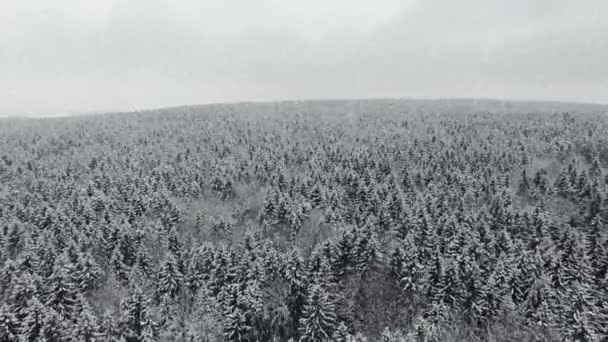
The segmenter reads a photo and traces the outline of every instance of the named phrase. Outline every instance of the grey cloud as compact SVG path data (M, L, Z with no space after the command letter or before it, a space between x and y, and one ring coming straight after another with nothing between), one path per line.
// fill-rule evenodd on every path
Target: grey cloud
M272 0L256 2L214 0L198 2L184 1L181 7L169 6L162 0L116 0L116 5L95 25L83 24L83 20L52 9L44 15L31 11L21 15L23 22L11 21L0 35L0 93L0 114L51 113L130 109L217 101L272 100L293 98L380 97L490 97L608 102L608 22L605 16L608 4L598 0L589 0L583 4L570 1L497 1L467 0L457 2L435 0L417 1L395 14L395 7L388 7L381 18L366 24L371 29L359 30L354 27L363 10L341 17L339 8L327 10L337 21L322 28L307 27L298 13ZM309 8L306 15L314 15L314 8ZM318 26L322 17L312 20ZM322 2L313 1L314 6L322 6Z

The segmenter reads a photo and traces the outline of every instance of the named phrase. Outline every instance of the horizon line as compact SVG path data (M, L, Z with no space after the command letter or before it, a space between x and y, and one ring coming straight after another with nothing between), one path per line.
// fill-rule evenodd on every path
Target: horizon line
M193 103L159 106L144 107L137 109L121 109L99 110L82 111L50 114L41 114L31 113L7 115L0 113L0 119L45 119L75 117L82 117L98 115L140 113L191 107L205 107L235 105L260 104L272 104L306 102L347 102L366 101L370 102L377 101L400 101L404 102L411 101L421 101L425 102L440 101L490 101L510 103L549 104L576 105L605 107L608 111L608 102L597 102L570 100L556 100L513 98L483 97L476 98L472 97L390 97L314 97L312 98L295 98L271 100L262 99L258 100L225 101Z

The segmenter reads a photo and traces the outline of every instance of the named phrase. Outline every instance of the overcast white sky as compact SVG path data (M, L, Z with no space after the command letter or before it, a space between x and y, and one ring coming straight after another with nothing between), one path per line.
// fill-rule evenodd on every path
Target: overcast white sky
M233 101L319 98L404 97L408 98L475 97L601 102L608 103L608 1L600 0L299 0L0 0L0 115L52 115L83 112L139 109L163 106Z

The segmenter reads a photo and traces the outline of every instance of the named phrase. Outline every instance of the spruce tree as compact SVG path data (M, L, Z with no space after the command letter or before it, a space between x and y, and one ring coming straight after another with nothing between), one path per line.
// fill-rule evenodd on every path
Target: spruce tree
M559 326L560 326L564 337L568 338L574 341L599 341L600 327L607 322L596 322L595 320L598 315L597 307L594 304L591 289L588 285L583 282L576 281L567 291L561 308L560 309Z
M74 327L71 333L72 338L76 341L92 342L97 340L100 330L97 320L91 307L87 300L83 295L79 295L77 299L79 311L75 319Z
M324 341L331 341L334 332L338 326L335 310L335 305L328 295L320 285L313 284L309 288L306 302L302 316L299 321L299 329L300 336L299 341L309 342Z
M123 285L127 285L129 282L129 268L124 262L124 257L122 253L117 246L112 253L110 260L110 268L113 272L114 275L119 282Z
M101 275L102 271L98 264L95 260L90 253L79 255L78 263L76 267L76 279L78 283L78 287L83 291L90 291L96 286L97 282Z
M119 328L121 337L127 342L142 342L146 330L154 327L155 323L152 318L151 310L151 302L145 293L143 293L141 289L135 289L131 296L122 301L120 306L121 312L120 311Z
M289 294L287 298L287 304L294 327L299 320L306 298L307 281L302 258L298 254L295 249L288 257L284 269L284 275L289 287Z
M0 342L9 342L18 341L19 330L20 326L18 321L12 309L5 303L0 306Z
M528 195L530 190L530 182L527 176L526 171L524 168L522 171L521 179L518 186L517 194L520 196L524 196L524 197Z
M46 296L45 305L50 308L54 309L63 319L71 320L77 312L76 303L79 290L78 285L75 278L76 270L73 264L68 260L66 255L62 254L56 261L53 272L47 281L46 290Z
M120 342L121 338L120 335L119 322L116 322L115 313L109 311L105 311L101 316L100 325L100 333L99 337L100 341L107 342Z
M249 336L253 327L247 324L247 320L245 315L239 307L234 310L225 316L224 336L227 341L241 342L242 341L248 341L250 340Z
M159 299L166 296L172 299L175 299L182 289L184 279L183 274L179 271L179 267L175 257L170 252L160 267L158 274L158 278L157 295Z
M60 332L63 327L63 322L57 313L51 308L45 306L35 297L29 300L24 312L25 316L21 324L19 339L30 342L39 341L44 341L48 340L53 341L60 341L61 339Z

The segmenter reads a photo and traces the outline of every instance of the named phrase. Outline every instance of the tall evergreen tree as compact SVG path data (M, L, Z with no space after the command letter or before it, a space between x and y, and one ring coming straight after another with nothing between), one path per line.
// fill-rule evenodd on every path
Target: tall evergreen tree
M158 281L157 294L158 298L162 298L166 296L173 299L179 294L182 288L184 279L183 274L179 270L178 263L172 253L169 253L162 264L158 273Z
M66 254L62 254L56 261L53 272L47 282L46 298L45 303L46 306L53 309L63 318L70 321L76 313L77 307L78 285L75 278L76 272L75 266L67 259Z
M120 304L121 312L119 323L120 335L127 342L143 342L149 331L149 329L154 329L156 323L153 321L153 317L150 310L151 302L147 295L140 289L135 289L133 293Z
M300 336L299 341L331 341L333 334L337 327L337 318L335 312L335 305L326 292L318 285L314 284L309 287L308 294L302 317L299 322L299 329Z
M19 323L12 309L5 303L0 306L0 342L9 342L18 341L19 329Z

